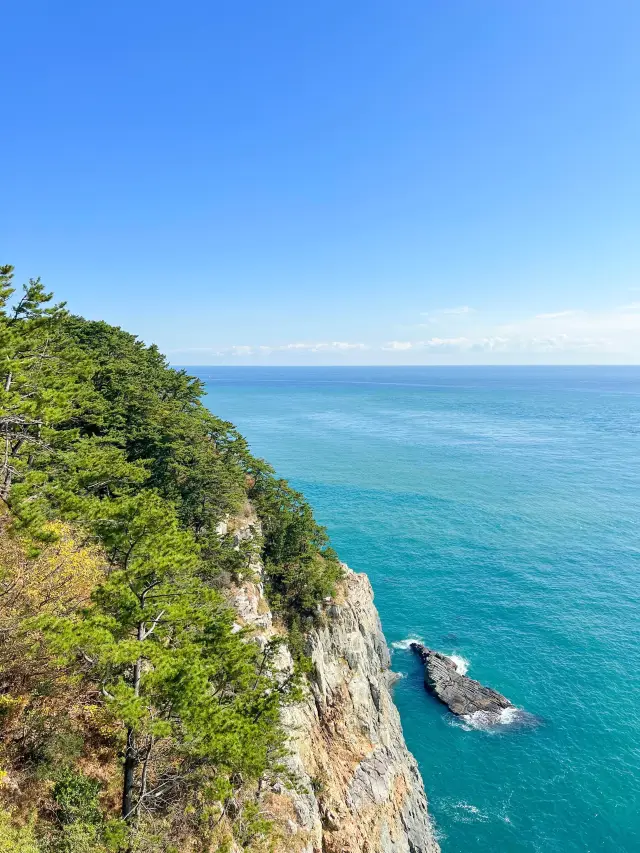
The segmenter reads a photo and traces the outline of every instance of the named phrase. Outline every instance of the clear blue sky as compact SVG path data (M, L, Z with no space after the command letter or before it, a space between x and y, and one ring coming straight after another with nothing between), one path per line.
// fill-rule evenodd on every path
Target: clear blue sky
M159 344L175 364L640 362L640 4L635 0L292 0L52 2L23 0L2 6L4 127L0 139L2 259L15 264L20 278L38 275L80 314L108 320Z

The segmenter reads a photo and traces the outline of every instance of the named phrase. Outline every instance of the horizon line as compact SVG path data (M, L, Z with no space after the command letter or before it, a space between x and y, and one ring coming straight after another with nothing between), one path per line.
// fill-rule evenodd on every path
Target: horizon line
M560 368L573 367L590 368L599 367L636 368L640 367L640 362L634 363L555 363L551 364L519 363L502 364L490 363L468 363L427 364L415 363L389 364L297 364L198 364L194 363L184 364L169 362L170 366L174 368L193 367L223 367L235 369L270 368L280 367L285 368L315 368L319 369L330 368L350 369L357 368L397 368L401 367L430 368L481 368L485 367L512 368Z

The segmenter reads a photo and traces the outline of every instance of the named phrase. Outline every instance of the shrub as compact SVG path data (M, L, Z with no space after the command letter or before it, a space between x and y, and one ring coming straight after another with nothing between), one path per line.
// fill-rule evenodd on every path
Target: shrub
M100 787L99 783L70 768L64 768L58 772L56 781L53 790L53 798L56 804L58 820L64 825L77 823L94 824L100 822L101 816L98 801Z
M3 809L0 809L0 853L39 853L39 848L34 834L33 821L30 821L27 825L20 826L13 822L11 813Z

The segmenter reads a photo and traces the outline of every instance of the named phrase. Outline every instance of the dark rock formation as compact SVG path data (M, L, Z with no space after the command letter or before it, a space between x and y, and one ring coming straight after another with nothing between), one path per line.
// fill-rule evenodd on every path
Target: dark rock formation
M498 692L482 685L478 682L457 671L455 663L448 657L413 641L411 645L412 650L419 655L424 665L424 680L425 688L447 706L455 715L464 716L480 712L487 715L489 721L493 716L497 720L505 709L512 708L512 703Z

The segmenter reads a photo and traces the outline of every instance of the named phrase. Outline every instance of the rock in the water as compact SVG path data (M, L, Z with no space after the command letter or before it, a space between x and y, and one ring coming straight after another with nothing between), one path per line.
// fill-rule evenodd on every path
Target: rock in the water
M493 718L498 719L503 711L513 707L512 703L497 691L487 687L459 672L453 660L438 652L430 649L414 641L410 646L420 657L424 665L424 680L425 688L445 704L457 716L466 716L481 712L489 719Z

